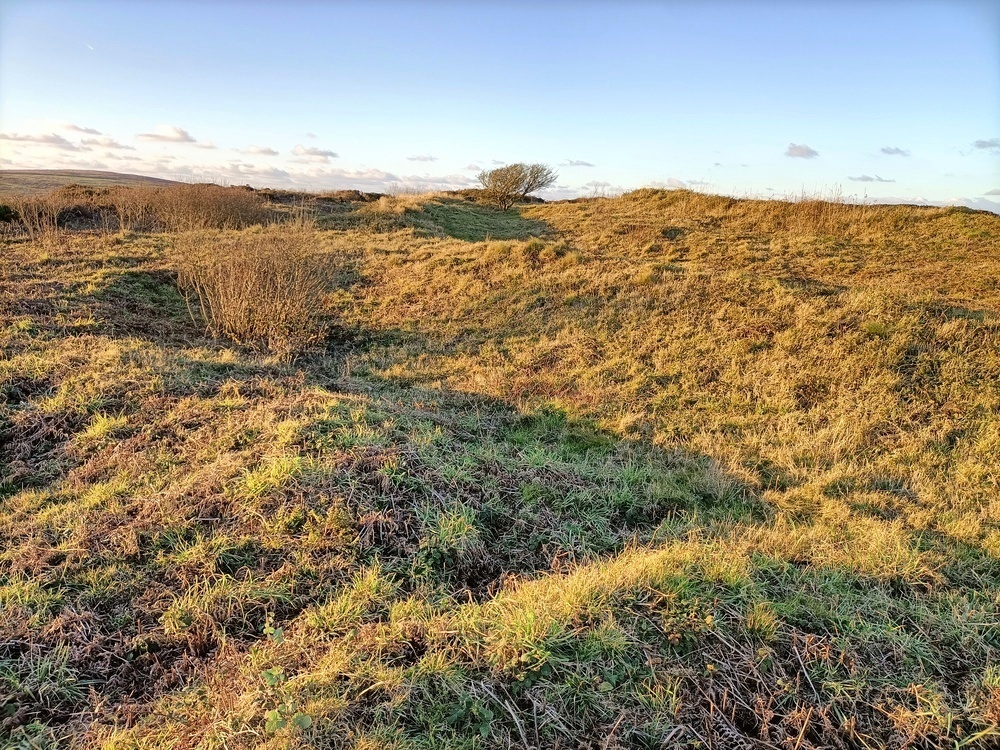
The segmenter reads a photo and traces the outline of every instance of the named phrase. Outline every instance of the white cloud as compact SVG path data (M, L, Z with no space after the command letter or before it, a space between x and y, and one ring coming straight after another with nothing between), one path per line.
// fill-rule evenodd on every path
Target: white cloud
M578 160L568 160L558 166L567 167L594 167L595 165L586 161Z
M338 154L331 150L325 150L315 147L305 147L298 143L291 152L296 156L305 157L310 160L326 162L333 158L339 158Z
M408 161L426 162L430 162L437 161L437 157L424 154L426 155L419 155L406 157Z
M138 138L149 141L181 143L195 143L196 139L191 136L189 132L181 128L174 126L159 126L156 132L150 133L141 133L137 135Z
M400 175L375 168L354 170L320 166L317 165L302 172L290 174L290 179L294 184L310 189L330 190L335 189L354 189L370 192L387 192L394 189L404 188L419 191L452 190L468 188L476 184L475 180L464 174L453 174L436 176L420 175Z
M242 152L242 153L270 156L275 156L279 154L278 151L270 147L252 145Z
M873 176L865 175L864 174L856 177L852 176L847 177L849 180L857 182L867 182L890 183L894 183L895 179L885 179L877 175Z
M85 127L71 123L66 123L63 127L67 130L79 132L92 135L103 135L100 131L93 128Z
M995 151L1000 150L1000 138L993 138L988 140L978 140L973 143L973 148L984 150L991 150Z
M887 146L880 149L881 153L887 155L910 156L910 151L902 149L898 147L891 147Z
M786 156L794 158L800 158L811 159L820 156L818 152L809 146L804 144L800 144L790 143L788 148L785 153Z
M103 137L99 138L94 138L84 139L80 142L85 145L97 146L109 149L131 150L135 150L135 147L123 144L110 137Z
M479 172L482 171L482 167L473 163L471 163L464 168L467 171Z
M87 151L91 149L80 146L69 141L65 138L54 133L38 135L24 135L16 133L0 133L0 140L4 140L48 146L56 149L70 151Z
M549 200L571 199L582 197L594 198L599 197L613 197L622 194L626 189L622 186L599 180L593 180L586 183L579 188L560 186L543 191L545 198Z
M655 181L646 183L647 187L657 188L678 189L685 189L689 187L688 183L679 179L671 177L664 181Z

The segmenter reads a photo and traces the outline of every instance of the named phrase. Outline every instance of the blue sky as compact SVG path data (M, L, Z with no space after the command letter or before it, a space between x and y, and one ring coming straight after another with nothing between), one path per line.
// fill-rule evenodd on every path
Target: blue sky
M109 169L184 179L312 188L460 187L473 184L477 170L512 161L548 162L561 174L551 197L607 192L647 185L680 186L736 195L835 193L857 197L1000 202L1000 3L953 0L949 2L563 2L299 2L277 3L0 0L0 167Z

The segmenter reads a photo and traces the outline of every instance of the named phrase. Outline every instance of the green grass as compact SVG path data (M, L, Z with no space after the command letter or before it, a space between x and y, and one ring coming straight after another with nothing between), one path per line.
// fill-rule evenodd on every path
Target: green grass
M0 735L12 747L159 748L327 748L992 747L1000 734L1000 476L1000 300L996 217L957 210L742 203L674 191L526 207L505 215L437 195L345 204L320 216L312 241L341 272L323 302L336 331L324 348L289 364L206 335L176 290L169 234L110 236L75 229L37 243L6 237L0 287Z
M442 228L447 236L471 242L499 240L527 239L533 235L543 235L547 229L543 221L526 219L520 212L514 209L503 211L471 202L451 199L429 202L423 206L422 212Z

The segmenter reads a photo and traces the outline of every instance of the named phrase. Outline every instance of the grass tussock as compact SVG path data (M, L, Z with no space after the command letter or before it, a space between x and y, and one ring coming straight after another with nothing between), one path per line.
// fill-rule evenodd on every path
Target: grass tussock
M234 234L194 232L180 235L173 245L172 258L178 273L178 285L191 299L213 336L222 337L286 358L299 354L323 339L327 328L324 301L334 275L331 257L317 254L316 233L308 227L266 229L253 233Z
M316 218L260 227L164 234L75 231L77 218L62 224L58 242L7 236L0 276L0 746L115 750L146 748L485 750L568 748L986 749L1000 742L1000 310L998 217L957 209L740 201L679 191L642 191L618 197L496 210L450 196L279 196ZM254 351L268 349L271 314L298 288L314 318L290 311L293 335L334 316L346 335L334 351L317 342L293 364ZM237 334L192 323L191 315L235 312Z

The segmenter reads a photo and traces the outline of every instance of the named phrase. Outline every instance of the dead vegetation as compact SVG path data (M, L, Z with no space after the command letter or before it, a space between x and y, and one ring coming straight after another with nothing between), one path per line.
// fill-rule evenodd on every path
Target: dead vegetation
M178 282L212 333L287 359L322 341L325 333L324 301L335 273L331 257L318 254L316 232L309 227L271 227L259 232L238 234L191 232L178 236L172 251L173 264L178 271Z
M178 232L211 229L239 229L259 224L267 224L279 218L264 195L248 189L207 184L175 184L164 186L145 185L131 186L88 187L69 185L41 195L6 195L1 201L13 211L7 223L8 231L19 228L32 240L55 237L60 228L77 229L93 229L103 232L161 231Z

